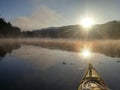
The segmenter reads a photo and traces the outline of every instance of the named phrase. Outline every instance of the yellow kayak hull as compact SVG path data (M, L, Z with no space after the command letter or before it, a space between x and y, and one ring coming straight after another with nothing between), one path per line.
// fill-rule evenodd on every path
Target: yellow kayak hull
M78 89L79 90L109 90L108 86L107 86L101 77L95 69L90 63L88 66L88 67L85 72L81 80L80 85Z

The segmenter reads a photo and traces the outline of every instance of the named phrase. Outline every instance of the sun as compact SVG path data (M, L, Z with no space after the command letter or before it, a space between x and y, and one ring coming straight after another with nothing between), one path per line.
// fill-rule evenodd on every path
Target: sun
M91 18L87 17L87 18L82 19L80 23L80 25L81 25L86 28L87 28L91 27L94 23L94 20Z

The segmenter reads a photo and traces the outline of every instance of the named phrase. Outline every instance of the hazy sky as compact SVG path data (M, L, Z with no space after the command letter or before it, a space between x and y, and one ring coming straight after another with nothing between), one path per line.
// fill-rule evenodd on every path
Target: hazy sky
M100 24L98 23L103 23L114 20L120 20L120 0L0 0L0 15L4 18L9 21L11 21L12 24L18 26L24 30L30 30L35 29L48 27L57 26L67 25L78 24L82 18L87 17L85 16L91 17L94 19L95 23Z

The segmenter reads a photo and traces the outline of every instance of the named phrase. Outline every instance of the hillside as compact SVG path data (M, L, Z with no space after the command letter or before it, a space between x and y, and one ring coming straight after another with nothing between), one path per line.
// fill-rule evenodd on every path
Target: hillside
M95 24L92 28L91 27L89 31L86 31L85 28L84 28L79 25L74 25L59 27L54 27L43 29L38 30L34 30L31 32L33 36L42 37L57 38L77 38L82 39L88 37L86 38L93 39L120 39L120 22L116 21L112 21L104 24L96 25Z
M120 22L118 21L114 21L108 22L104 24L95 25L87 31L82 26L78 25L73 25L58 27L53 27L41 29L30 31L25 31L21 32L20 28L13 26L12 26L10 22L6 22L3 18L0 18L0 38L18 37L20 38L23 37L25 38L28 37L33 38L31 37L42 38L63 38L80 39L86 39L84 38L91 39L120 39Z

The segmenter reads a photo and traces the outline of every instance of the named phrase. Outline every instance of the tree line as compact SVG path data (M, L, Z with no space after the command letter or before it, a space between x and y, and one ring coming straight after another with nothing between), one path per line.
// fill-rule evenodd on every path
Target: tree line
M87 36L85 30L85 29L81 27L83 26L77 25L73 25L58 27L52 27L41 29L30 31L20 31L22 30L18 27L14 26L9 22L7 22L2 18L0 18L0 38L11 38L15 37L22 38L30 37L30 38L34 37L41 38L63 38L82 39L86 38L86 37L90 39L120 39L120 22L118 21L114 21L108 22L104 24L98 24L93 26L87 34Z

